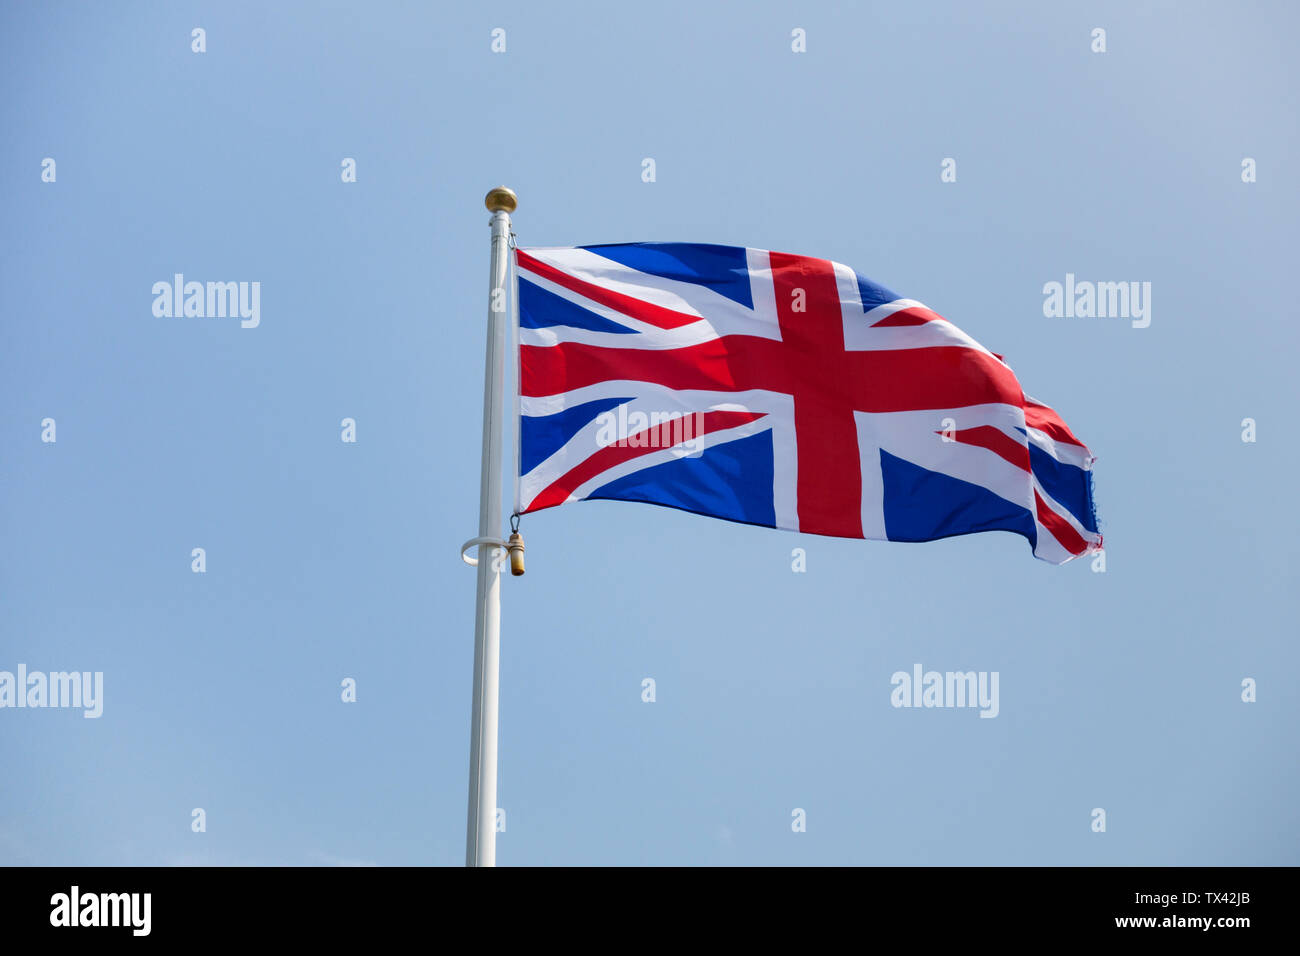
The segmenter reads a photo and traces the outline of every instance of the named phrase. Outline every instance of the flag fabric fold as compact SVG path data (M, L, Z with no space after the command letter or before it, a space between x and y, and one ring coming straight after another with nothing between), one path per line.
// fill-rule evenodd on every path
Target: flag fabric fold
M992 530L1012 531L1029 539L1034 555L1055 565L1102 548L1092 493L1093 456L1051 408L1025 395L1009 365L945 319L832 261L749 248L683 243L635 243L564 248L517 249L519 337L518 511L525 514L577 500L604 499L651 503L749 524L833 536L916 542Z

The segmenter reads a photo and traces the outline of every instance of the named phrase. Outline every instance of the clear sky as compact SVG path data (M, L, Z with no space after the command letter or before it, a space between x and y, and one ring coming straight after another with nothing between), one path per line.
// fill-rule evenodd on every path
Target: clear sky
M0 671L103 671L103 716L67 709L0 709L0 864L461 864L464 852L475 582L456 549L476 532L488 246L486 189L505 182L521 196L514 227L522 246L665 240L744 245L831 258L943 314L1012 364L1027 392L1055 407L1093 451L1107 569L1036 562L1023 538L1000 532L918 545L839 540L745 527L649 506L589 501L525 518L529 574L502 582L499 864L1299 864L1296 446L1297 10L1291 3L864 4L774 3L16 3L0 11ZM913 668L999 672L1000 711L892 708L890 675ZM178 273L191 280L260 282L260 321L154 316L152 286ZM1077 280L1151 282L1151 320L1044 317L1044 284Z

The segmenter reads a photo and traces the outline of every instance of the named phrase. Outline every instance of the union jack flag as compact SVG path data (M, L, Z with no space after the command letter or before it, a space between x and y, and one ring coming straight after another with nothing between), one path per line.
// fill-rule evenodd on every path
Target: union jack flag
M647 502L738 522L832 536L915 542L990 530L1010 531L1027 537L1036 557L1057 564L1101 548L1090 477L1094 458L1052 409L1026 396L1007 363L920 302L899 296L836 262L763 250L706 244L637 243L516 250L519 324L519 476L516 511L523 514L586 498Z

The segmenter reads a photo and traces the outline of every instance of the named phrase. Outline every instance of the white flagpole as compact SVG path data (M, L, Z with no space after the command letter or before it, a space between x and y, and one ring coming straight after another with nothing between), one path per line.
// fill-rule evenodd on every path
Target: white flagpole
M505 554L501 534L501 470L505 335L508 299L514 292L507 286L510 225L510 214L518 206L515 193L504 186L489 191L484 202L491 213L491 251L487 343L486 349L479 537L469 544L478 544L474 668L466 861L466 866L495 866L495 835L496 829L500 596L499 592L501 561Z

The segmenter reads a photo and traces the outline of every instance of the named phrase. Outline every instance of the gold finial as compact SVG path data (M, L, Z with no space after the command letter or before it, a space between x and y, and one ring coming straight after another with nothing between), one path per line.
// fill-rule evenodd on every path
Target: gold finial
M485 198L485 204L488 210L494 212L503 211L507 213L513 213L517 207L518 201L517 196L514 191L507 187L499 186L489 191Z
M525 572L525 560L524 556L525 548L523 539L516 529L510 536L507 543L507 549L509 554L512 575L521 577Z

